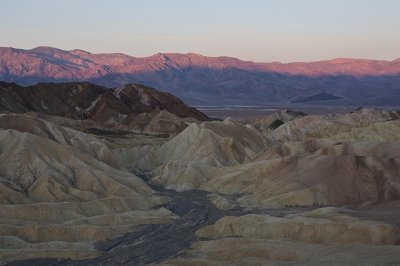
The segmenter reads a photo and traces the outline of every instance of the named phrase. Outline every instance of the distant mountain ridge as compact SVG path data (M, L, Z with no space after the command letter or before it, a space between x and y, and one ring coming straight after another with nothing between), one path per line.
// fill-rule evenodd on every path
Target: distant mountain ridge
M104 86L114 87L133 82L155 87L174 94L192 104L253 104L289 102L300 97L305 97L321 93L333 94L343 99L343 103L353 103L362 104L364 100L372 100L376 97L380 97L380 102L384 104L391 104L393 94L397 95L400 88L399 82L400 72L400 59L391 61L359 59L338 59L306 63L257 63L229 57L210 57L194 54L161 53L147 57L138 58L119 53L101 54L94 54L81 50L75 50L67 51L50 47L38 47L28 50L9 48L0 48L0 79L9 82L15 82L22 85L30 85L41 82L89 81Z
M218 69L231 68L296 75L312 76L337 75L364 76L400 75L400 58L392 61L361 59L339 58L324 61L306 62L282 63L278 62L264 63L245 61L235 58L222 56L218 57L209 57L193 53L182 54L176 53L160 53L147 57L138 58L120 53L105 53L95 54L77 49L68 51L50 47L41 46L29 50L0 47L1 65L0 74L14 76L28 76L33 74L56 78L93 78L112 73L132 73L170 68L203 67Z

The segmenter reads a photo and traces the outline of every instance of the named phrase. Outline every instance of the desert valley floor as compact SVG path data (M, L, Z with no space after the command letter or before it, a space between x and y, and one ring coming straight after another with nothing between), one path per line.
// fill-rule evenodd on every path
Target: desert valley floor
M230 118L215 121L172 96L141 85L133 84L112 90L88 83L41 84L23 88L14 83L0 83L0 264L16 265L396 265L400 264L400 112L362 108L340 114L312 115L287 110L240 121Z

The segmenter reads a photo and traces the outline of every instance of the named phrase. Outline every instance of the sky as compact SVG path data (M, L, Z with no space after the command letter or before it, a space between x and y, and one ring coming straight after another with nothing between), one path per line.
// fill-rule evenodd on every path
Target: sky
M400 57L400 0L394 0L195 0L29 0L0 0L0 46L30 49L39 46L50 46L68 50L81 49L94 53L119 52L137 57L148 56L160 52L197 53L209 56L230 56L260 62L279 61L283 62L312 61L339 58L362 58L392 60Z

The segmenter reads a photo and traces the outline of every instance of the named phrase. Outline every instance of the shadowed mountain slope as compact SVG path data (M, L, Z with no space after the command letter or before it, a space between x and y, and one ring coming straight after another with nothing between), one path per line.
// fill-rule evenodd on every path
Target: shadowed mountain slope
M136 84L129 84L117 89L110 89L85 82L63 83L41 83L32 86L22 87L14 83L0 82L0 112L23 113L31 112L46 115L82 120L88 123L94 121L107 128L131 132L162 133L177 133L184 129L187 121L205 121L209 118L194 108L188 106L178 99L170 94L158 91L149 87ZM163 128L160 123L169 124L168 127Z

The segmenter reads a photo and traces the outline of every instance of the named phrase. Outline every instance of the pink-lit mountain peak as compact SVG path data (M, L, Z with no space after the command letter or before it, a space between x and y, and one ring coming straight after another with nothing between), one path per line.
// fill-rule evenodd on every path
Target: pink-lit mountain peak
M278 63L257 63L229 57L209 57L193 53L184 54L174 53L161 53L147 57L137 58L119 53L108 53L94 54L78 49L68 51L46 46L40 46L29 50L9 48L0 48L1 61L0 66L0 74L11 76L42 76L50 78L64 78L69 79L75 77L86 79L94 78L111 73L121 73L125 74L169 69L197 67L215 69L223 69L227 68L298 75L312 76L335 75L371 76L384 75L395 75L400 74L400 59L391 61L360 59L339 58L331 60L314 62Z

